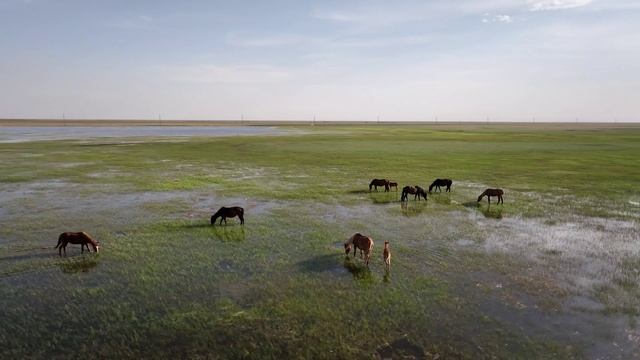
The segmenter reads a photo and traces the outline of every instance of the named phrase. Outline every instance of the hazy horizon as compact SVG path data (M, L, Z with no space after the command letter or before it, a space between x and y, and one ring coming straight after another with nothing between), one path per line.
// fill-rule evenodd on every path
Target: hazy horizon
M5 36L0 38L0 80L0 118L97 119L283 120L354 121L423 121L628 122L639 121L640 103L635 99L640 90L640 2L625 0L512 0L404 1L391 3L382 1L254 2L223 2L107 1L0 0L0 29Z

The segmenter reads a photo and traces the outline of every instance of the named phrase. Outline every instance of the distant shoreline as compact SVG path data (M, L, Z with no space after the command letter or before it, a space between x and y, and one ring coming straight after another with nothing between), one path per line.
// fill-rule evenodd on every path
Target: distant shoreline
M611 128L640 127L640 122L516 122L453 121L336 121L284 120L144 120L140 119L120 120L101 119L81 120L75 119L71 120L51 119L0 119L0 127L62 127L66 126L83 127L112 127L129 126L133 127L146 126L330 126L353 125L419 125L442 126L506 126L538 127L591 128Z

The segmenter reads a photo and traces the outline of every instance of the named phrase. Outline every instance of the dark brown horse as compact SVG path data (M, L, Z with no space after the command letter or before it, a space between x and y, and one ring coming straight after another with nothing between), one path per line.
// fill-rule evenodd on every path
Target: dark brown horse
M66 247L68 243L75 244L81 244L81 252L84 252L84 247L86 246L88 251L91 252L89 245L91 245L96 253L99 251L99 243L92 238L85 232L65 232L59 235L58 243L55 248L59 248L59 255L62 256L63 250L66 257Z
M380 186L384 186L385 188L385 192L388 192L389 190L389 181L385 179L373 179L370 183L369 187L369 191L371 191L373 187L377 192L377 187Z
M498 204L503 203L503 195L504 193L502 189L487 189L479 196L477 201L480 202L484 196L487 196L488 202L490 205L490 200L491 196L498 197Z
M214 225L217 219L220 217L220 226L223 220L227 224L226 218L232 218L238 216L242 226L244 223L244 209L241 207L221 207L211 218L211 225Z
M446 191L444 192L450 192L452 183L452 179L436 179L429 187L429 193L431 193L431 192L434 187L441 192L440 186L446 186Z
M349 254L353 245L353 254L355 258L358 249L360 249L360 253L362 258L364 251L364 257L365 263L368 267L371 256L371 254L374 244L373 240L369 237L363 235L359 233L356 233L344 243L344 246L346 255L350 255Z
M427 199L427 195L424 189L418 186L413 187L411 186L405 186L402 191L401 200L402 201L404 201L408 200L408 194L413 194L414 196L414 200L420 200L420 197L423 197L426 201Z
M395 188L395 191L398 191L398 184L397 182L393 182L389 181L388 186L389 184L389 188Z

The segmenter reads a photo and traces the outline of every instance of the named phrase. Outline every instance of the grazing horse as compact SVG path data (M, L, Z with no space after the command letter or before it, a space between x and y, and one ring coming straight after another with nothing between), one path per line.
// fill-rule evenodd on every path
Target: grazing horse
M385 188L385 192L388 192L389 190L389 181L385 179L373 179L370 184L369 187L369 191L371 191L373 187L377 192L377 187L380 186L384 186Z
M389 271L390 270L391 258L391 253L389 247L389 242L387 241L384 242L383 259L384 261L386 266L386 270Z
M411 186L405 186L402 191L401 200L401 201L405 201L408 200L408 194L414 194L414 200L420 200L421 195L426 201L427 199L427 195L424 189L418 186L413 187Z
M68 243L75 244L81 244L81 252L84 252L84 247L86 246L88 251L91 252L89 245L91 245L96 253L99 251L99 243L92 238L85 232L65 232L60 234L57 245L53 248L59 248L59 255L62 256L63 250L66 257L66 247Z
M398 184L397 182L393 182L389 181L388 186L389 184L389 188L395 188L396 193L398 190Z
M498 197L498 204L503 203L503 197L504 191L501 189L486 189L478 198L477 202L480 202L484 196L487 196L488 202L490 205L490 198L493 196Z
M220 217L220 224L221 226L223 219L225 223L225 226L227 222L225 218L232 218L238 216L242 226L244 223L244 209L241 207L221 207L211 218L211 225L215 225L216 220Z
M359 233L356 233L344 243L345 252L348 257L351 250L352 246L354 247L353 252L355 258L358 249L360 249L360 253L362 258L364 251L364 257L365 263L368 267L371 255L374 244L373 240L369 237L363 235Z
M440 186L446 186L446 192L450 192L452 183L452 179L436 179L429 187L429 193L431 193L431 192L434 187L441 192Z

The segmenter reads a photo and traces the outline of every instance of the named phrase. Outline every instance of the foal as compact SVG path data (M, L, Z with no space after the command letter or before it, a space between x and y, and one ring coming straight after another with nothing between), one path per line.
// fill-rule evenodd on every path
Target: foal
M391 258L391 253L389 247L389 242L387 241L384 242L383 259L385 263L386 269L388 271L390 270Z

